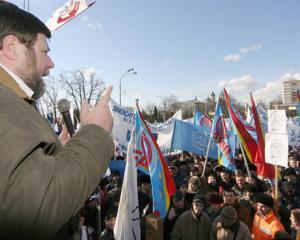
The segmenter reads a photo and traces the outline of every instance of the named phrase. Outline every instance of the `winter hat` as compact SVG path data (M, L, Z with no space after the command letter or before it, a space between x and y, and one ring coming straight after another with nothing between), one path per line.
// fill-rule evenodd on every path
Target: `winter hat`
M284 231L278 231L277 233L276 231L274 238L272 239L277 240L290 240L292 239L288 233Z
M218 194L211 194L210 196L209 194L208 200L209 204L222 204L223 202L222 196L221 198Z
M285 172L285 176L287 176L292 175L297 176L295 169L294 169L290 167L288 168L287 168Z
M273 208L274 202L274 200L270 195L262 193L257 193L256 195L255 193L255 198L256 202L261 203L271 208Z
M294 184L290 182L286 181L285 181L281 184L283 185L283 189L285 193L291 192L294 188Z
M184 197L184 196L182 192L178 190L178 192L177 190L173 196L173 200L177 202L177 201L181 201Z
M232 225L236 222L238 218L236 210L231 206L227 206L223 208L220 213L220 219L223 226L227 227Z
M260 191L259 190L257 186L255 185L257 184L247 184L244 189L244 192L247 192L248 191L252 193L256 193Z
M107 221L111 219L112 218L117 216L118 209L114 207L112 208L110 208L107 213L105 217L106 222Z
M200 194L196 194L193 199L193 203L200 203L204 205L206 204L206 201L204 196Z

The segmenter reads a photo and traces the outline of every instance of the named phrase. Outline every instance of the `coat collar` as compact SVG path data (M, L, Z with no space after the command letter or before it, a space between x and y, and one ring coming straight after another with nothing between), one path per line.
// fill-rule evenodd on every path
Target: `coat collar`
M24 99L29 102L33 102L35 100L33 99L28 97L26 93L25 93L11 76L0 66L0 84L1 84L20 97Z

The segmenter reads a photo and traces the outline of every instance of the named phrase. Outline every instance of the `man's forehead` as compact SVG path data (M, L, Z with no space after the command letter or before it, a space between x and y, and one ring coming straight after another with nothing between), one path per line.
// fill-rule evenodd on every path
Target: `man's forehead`
M36 46L45 47L49 48L48 43L49 39L43 34L39 33L37 35L37 39L35 43Z

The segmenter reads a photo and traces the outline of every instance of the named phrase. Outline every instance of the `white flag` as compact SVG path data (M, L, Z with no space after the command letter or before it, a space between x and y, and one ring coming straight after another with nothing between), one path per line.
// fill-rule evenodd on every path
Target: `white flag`
M91 3L92 4L87 4L86 0L70 0L65 3L65 5L55 11L51 18L48 20L46 24L50 31L52 32L54 31L75 17L88 8L92 6L95 2Z
M133 157L133 149L135 145L135 140L134 131L133 131L128 147L126 165L123 182L118 212L114 229L114 235L116 240L140 240L140 226L139 207L138 203L137 182L137 172L135 160Z

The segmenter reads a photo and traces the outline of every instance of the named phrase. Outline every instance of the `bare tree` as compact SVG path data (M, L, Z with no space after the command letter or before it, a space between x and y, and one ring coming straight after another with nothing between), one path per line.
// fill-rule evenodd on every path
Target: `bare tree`
M80 106L83 100L87 100L90 105L95 105L98 101L104 88L104 81L97 75L95 71L81 70L77 70L73 71L66 71L58 76L64 90L65 90L67 95L71 97L75 106L75 109L80 109Z
M168 118L172 116L176 111L180 109L180 104L176 96L175 95L172 95L168 96L160 97L161 99L162 108L164 121Z
M47 108L47 112L52 112L53 114L54 119L57 120L57 115L58 117L57 110L57 105L58 97L61 87L59 82L55 77L51 76L49 76L49 77L45 79L46 86L46 90L45 94L42 99Z

